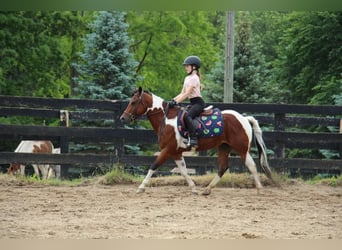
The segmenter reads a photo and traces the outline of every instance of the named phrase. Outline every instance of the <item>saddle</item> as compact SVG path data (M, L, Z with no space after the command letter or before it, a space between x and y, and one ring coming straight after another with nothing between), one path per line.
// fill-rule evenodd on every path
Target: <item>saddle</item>
M202 112L199 116L194 118L194 122L196 126L199 138L207 138L221 135L224 129L223 125L224 125L222 116L221 111L217 108L215 108L211 105L205 108L204 108ZM187 112L187 108L185 109L181 109L178 111L177 126L179 132L182 137L186 138L188 137L188 133L184 117Z

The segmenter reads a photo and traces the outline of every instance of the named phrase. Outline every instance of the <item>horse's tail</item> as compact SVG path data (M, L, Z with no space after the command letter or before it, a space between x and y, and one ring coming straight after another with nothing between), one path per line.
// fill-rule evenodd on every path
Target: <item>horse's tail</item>
M266 146L263 139L262 135L262 131L257 120L253 117L251 116L247 116L249 117L246 117L252 126L254 133L254 135L259 154L259 162L261 167L264 171L267 177L274 182L272 175L272 173L268 163L266 151Z

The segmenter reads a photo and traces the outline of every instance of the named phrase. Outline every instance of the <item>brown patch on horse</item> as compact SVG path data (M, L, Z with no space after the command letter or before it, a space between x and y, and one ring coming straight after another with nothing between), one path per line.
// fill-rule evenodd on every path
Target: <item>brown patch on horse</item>
M228 145L230 145L240 156L244 163L246 155L247 154L245 153L249 151L249 145L250 147L249 140L248 135L247 135L245 130L242 125L239 121L234 115L230 114L224 114L224 118L226 126L225 127L225 139Z
M40 153L47 153L51 154L52 152L52 146L50 142L48 141L44 142L44 143L40 145Z
M175 107L173 108L168 108L166 114L166 118L171 119L175 118L175 116L176 118L180 109L179 107Z
M44 141L44 143L42 143L38 146L39 145L33 145L34 148L33 149L32 153L50 153L48 154L52 153L52 146L50 142L48 141Z
M16 172L20 169L20 164L18 163L11 163L8 169L7 170L7 174L12 174Z
M36 145L33 145L33 148L32 153L40 153L40 147Z

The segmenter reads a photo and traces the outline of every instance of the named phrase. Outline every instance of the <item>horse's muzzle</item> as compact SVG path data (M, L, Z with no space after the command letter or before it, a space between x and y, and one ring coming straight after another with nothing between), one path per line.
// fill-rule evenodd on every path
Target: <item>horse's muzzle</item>
M125 124L126 124L131 122L131 118L126 114L125 113L120 116L120 121Z

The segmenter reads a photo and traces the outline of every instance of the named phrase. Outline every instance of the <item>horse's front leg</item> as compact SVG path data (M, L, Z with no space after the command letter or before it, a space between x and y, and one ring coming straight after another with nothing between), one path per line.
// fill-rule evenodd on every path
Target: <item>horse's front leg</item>
M198 194L198 191L196 190L196 186L192 179L190 177L187 172L186 165L185 161L183 157L179 158L181 159L175 160L175 161L182 175L186 180L190 188L192 193L194 194Z
M169 156L166 149L163 149L154 162L151 166L146 176L138 188L137 193L141 193L145 192L145 188L153 174L155 173L157 168L165 162L169 157Z
M39 165L36 164L32 164L32 165L34 169L34 171L37 177L40 178L39 166L38 168Z
M27 166L20 164L20 174L23 176L25 176L25 167Z

